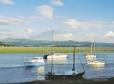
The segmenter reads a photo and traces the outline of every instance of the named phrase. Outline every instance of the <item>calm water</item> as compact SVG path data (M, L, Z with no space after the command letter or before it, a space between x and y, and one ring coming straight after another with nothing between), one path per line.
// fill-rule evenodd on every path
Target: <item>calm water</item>
M23 82L37 80L44 80L44 74L45 72L50 70L50 65L47 65L51 63L49 61L45 67L44 69L44 66L31 67L27 67L24 63L24 59L30 58L34 57L43 56L43 54L0 54L0 83L10 83ZM85 70L86 72L84 76L84 78L88 79L97 78L102 78L106 77L104 78L114 77L114 53L98 53L96 54L97 58L103 58L101 59L105 60L106 64L105 68L92 68L86 64L86 60L84 58L82 53L78 53L80 54L76 54L76 64L75 66L77 71L79 72ZM53 71L57 74L63 74L65 71L73 69L72 68L72 54L68 54L68 58L64 60L59 61L58 63L58 61L54 61L54 66L52 67L54 67ZM81 64L82 62L83 64L83 65Z

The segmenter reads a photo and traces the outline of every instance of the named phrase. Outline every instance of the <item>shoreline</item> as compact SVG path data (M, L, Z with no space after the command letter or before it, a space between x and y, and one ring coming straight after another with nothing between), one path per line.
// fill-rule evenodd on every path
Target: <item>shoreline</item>
M99 79L99 81L95 80L87 79L73 80L40 80L28 82L18 83L6 83L9 84L114 84L114 78L110 78L109 80L104 80L104 81Z
M1 54L6 53L6 54L11 53L34 53L45 54L50 52L53 51L56 53L72 53L73 51L73 47L0 47L0 52ZM96 52L98 52L105 53L103 52L108 53L114 52L114 48L106 48L108 47L104 48L99 48L101 47L97 48L96 47ZM79 53L85 53L90 52L90 48L88 47L79 47L81 48L76 48L76 51L74 52Z

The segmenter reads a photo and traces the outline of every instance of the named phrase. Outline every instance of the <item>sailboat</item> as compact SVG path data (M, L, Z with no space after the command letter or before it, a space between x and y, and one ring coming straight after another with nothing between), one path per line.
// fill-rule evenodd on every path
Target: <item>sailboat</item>
M105 66L105 61L101 59L99 59L101 60L98 59L88 62L89 66L93 68L104 68Z
M45 79L48 80L65 80L68 79L66 80L71 79L75 79L73 80L78 79L83 79L83 74L84 76L85 71L84 71L80 73L78 73L75 69L75 46L74 48L73 59L72 70L68 71L67 71L63 74L57 74L53 72L53 55L52 58L51 71L52 72L47 72L45 76Z
M105 61L103 59L99 59L95 57L97 56L93 54L93 47L94 49L94 54L95 52L95 42L91 43L91 53L85 56L85 57L87 61L87 63L90 67L95 68L101 68L105 67Z
M96 55L93 54L93 52L95 53L95 43L91 43L91 50L89 54L88 52L85 56L85 57L87 61L91 61L96 59ZM93 51L93 47L94 47L94 51Z
M42 57L46 60L48 60L52 59L53 56L53 59L58 60L62 59L66 59L67 58L67 54L63 53L56 53L52 52L55 50L52 50L51 53L46 54ZM52 43L54 46L54 40L55 34L54 36L54 31L52 29Z

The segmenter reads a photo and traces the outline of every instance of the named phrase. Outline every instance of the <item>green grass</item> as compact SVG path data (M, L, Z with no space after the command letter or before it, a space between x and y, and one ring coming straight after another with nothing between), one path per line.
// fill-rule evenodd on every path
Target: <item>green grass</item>
M55 48L49 47L2 47L4 48L0 48L0 53L45 53L54 51L55 52L68 53L72 53L73 52L73 48L71 47L53 47ZM96 48L96 52L114 52L114 48ZM90 50L91 49L87 47L83 47L81 48L76 48L76 52L78 53L81 52L86 53L84 52L89 52Z

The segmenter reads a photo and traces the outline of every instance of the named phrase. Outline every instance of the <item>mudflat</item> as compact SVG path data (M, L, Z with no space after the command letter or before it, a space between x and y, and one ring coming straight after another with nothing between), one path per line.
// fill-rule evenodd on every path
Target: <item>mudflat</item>
M85 79L75 80L46 80L34 81L30 82L18 83L16 84L114 84L114 78L109 78L111 79L97 79L89 80Z

